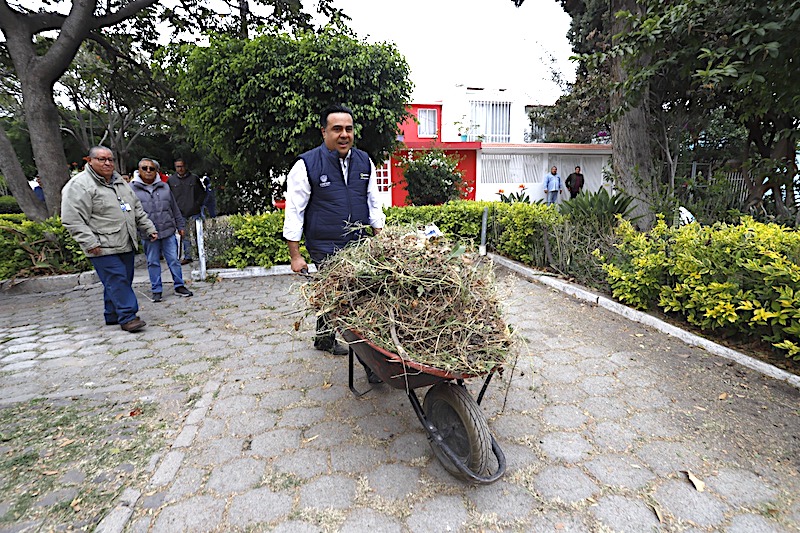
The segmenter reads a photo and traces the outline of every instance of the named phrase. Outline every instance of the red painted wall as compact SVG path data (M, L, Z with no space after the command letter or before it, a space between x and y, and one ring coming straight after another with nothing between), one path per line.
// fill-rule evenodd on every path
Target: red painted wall
M441 137L442 111L442 104L412 104L407 107L414 118L409 118L400 125L400 134L404 136L404 142L413 142L422 141L431 142L436 139L428 137L419 138L418 134L418 126L414 119L418 116L418 109L435 109L437 112L437 124L436 129L438 137Z
M464 187L467 192L466 199L475 200L475 188L477 173L477 153L481 146L481 142L441 142L442 104L411 104L408 109L414 117L418 116L418 109L437 109L437 138L419 137L417 124L413 118L408 119L400 125L400 131L406 148L418 150L434 147L443 149L447 155L458 154L461 158L457 168L463 172ZM392 206L406 206L407 193L404 187L404 179L402 169L398 167L399 156L403 154L403 149L390 158L391 172L391 182L398 185L392 186Z
M467 192L466 199L475 200L475 189L477 174L477 153L481 146L481 142L460 142L446 143L421 140L414 142L405 142L406 147L421 150L433 146L443 149L447 155L458 155L461 159L457 168L463 172L464 187ZM392 187L392 206L406 206L407 193L405 189L403 173L402 169L397 166L401 152L393 155L390 160L391 168L391 180L393 184L398 184Z

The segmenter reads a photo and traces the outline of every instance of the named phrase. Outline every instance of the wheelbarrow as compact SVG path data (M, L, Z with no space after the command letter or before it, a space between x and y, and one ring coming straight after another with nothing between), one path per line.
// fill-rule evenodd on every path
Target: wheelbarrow
M349 345L349 389L357 396L363 396L373 388L360 393L354 386L354 361L356 357L385 383L394 388L405 390L416 414L426 432L434 454L448 472L459 479L476 484L490 484L502 477L506 469L505 455L489 430L486 419L479 406L489 384L498 367L484 374L470 375L452 373L403 358L372 343L355 330L343 330L342 335ZM481 376L486 376L476 401L468 391L464 383L465 379ZM422 405L414 389L429 387ZM496 460L495 472L488 472L492 466L492 454Z

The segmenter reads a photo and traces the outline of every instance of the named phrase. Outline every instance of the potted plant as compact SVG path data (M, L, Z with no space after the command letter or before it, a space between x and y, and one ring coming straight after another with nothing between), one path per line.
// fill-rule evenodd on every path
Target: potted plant
M277 209L285 209L286 202L285 197L287 189L287 183L286 176L282 176L273 182L273 206Z
M462 142L466 142L470 131L478 127L477 125L467 124L463 121L466 117L462 117L462 121L455 121L453 124L457 127L457 131L460 138Z

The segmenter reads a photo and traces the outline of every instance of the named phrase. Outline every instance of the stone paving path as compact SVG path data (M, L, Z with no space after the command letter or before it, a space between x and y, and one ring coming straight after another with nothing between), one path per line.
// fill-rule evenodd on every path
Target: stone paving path
M311 349L311 319L294 331L301 314L293 275L194 284L195 297L187 300L168 295L160 305L140 299L147 330L135 336L101 324L102 291L98 286L59 294L0 297L0 409L40 398L47 402L90 400L123 403L147 400L157 405L164 426L162 447L151 457L144 476L122 484L118 505L100 524L98 531L158 532L241 531L411 531L583 531L800 532L800 393L797 389L538 284L503 273L500 280L509 289L508 319L526 339L513 372L493 381L481 406L508 459L508 473L494 485L473 487L453 479L437 462L404 392L380 386L359 400L347 388L347 361ZM0 531L38 531L39 523L0 524ZM702 492L689 480L687 472L705 484ZM358 372L357 387L367 387L362 373Z

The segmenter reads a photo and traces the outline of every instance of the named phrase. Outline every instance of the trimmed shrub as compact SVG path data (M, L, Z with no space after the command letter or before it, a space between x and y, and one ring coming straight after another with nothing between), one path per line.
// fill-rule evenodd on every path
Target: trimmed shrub
M282 235L284 216L283 210L255 215L231 215L229 219L230 224L233 229L234 242L228 256L228 265L232 267L241 268L252 266L270 267L276 264L286 264L290 262L290 258L287 245Z
M657 306L668 312L678 313L703 330L714 330L724 336L739 335L758 337L785 351L788 356L800 361L800 233L774 224L763 224L745 216L739 225L718 224L707 226L691 224L678 228L669 228L661 217L651 232L640 234L625 222L618 230L621 239L617 253L608 257L601 257L614 297L627 304L644 309Z
M17 200L12 196L0 196L0 214L17 214L22 213L22 211L18 204Z

